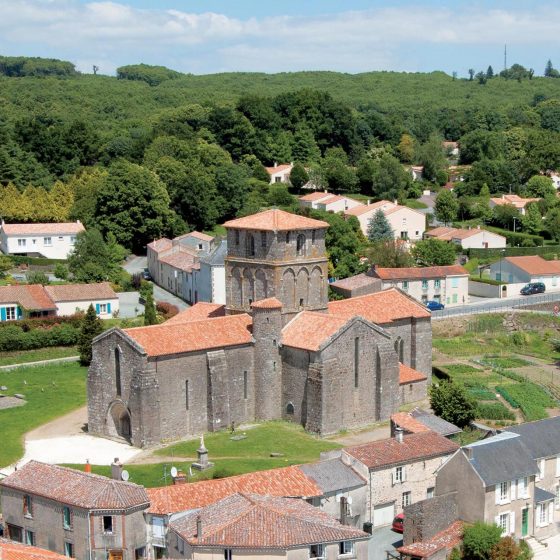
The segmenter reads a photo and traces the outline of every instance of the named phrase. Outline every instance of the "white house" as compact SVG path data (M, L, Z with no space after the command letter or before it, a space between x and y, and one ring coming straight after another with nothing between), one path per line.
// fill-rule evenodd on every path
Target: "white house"
M476 248L493 249L506 247L506 237L486 230L479 227L471 229L463 229L447 227L438 227L425 232L425 236L442 240L450 241L459 245L464 249Z
M541 282L545 284L546 291L560 291L560 261L554 260L548 261L539 256L515 256L513 257L506 257L494 263L490 267L490 276L494 279L508 283L507 288L507 294L511 296L519 294L519 290L528 283L537 282Z
M430 301L437 301L449 306L461 305L469 302L468 289L469 274L462 266L458 265L445 266L398 268L383 268L377 267L371 270L369 274L382 280L382 289L393 287L399 288L423 303Z
M3 220L0 226L0 250L6 254L16 255L37 256L55 259L67 259L75 244L77 234L86 230L79 221L67 223L42 223L20 224L6 224Z
M325 191L323 192L314 192L303 196L299 198L299 203L302 208L309 208L332 212L343 212L352 208L363 206L366 206L364 204L352 198L339 195L334 195Z
M362 232L367 236L369 222L378 210L381 210L385 215L394 233L395 239L401 239L411 241L416 241L421 240L424 234L426 219L425 214L413 209L385 200L383 200L372 204L357 206L344 211L346 216L355 216L360 223Z
M293 163L279 165L274 161L274 166L265 168L270 177L270 184L279 183L288 183L291 171L293 167Z
M537 202L541 199L537 198L522 198L515 194L503 194L501 198L497 197L490 198L489 204L492 209L497 206L511 205L518 209L521 215L525 215L527 205L534 202Z
M418 181L423 179L423 175L424 167L422 166L412 166L410 169L411 174L414 181Z

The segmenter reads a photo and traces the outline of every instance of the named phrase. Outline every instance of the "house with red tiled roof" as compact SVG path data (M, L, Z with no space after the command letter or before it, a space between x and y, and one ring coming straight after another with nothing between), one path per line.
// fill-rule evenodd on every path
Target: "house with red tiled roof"
M288 183L290 178L290 174L293 167L293 163L279 164L274 161L274 165L269 167L265 167L267 172L270 177L270 184L279 183Z
M302 208L309 208L336 213L337 212L343 212L355 207L364 206L364 204L350 197L339 195L335 195L326 191L322 192L316 192L310 193L299 198L299 203Z
M431 314L424 306L396 288L338 302L328 302L328 264L324 239L328 222L273 209L227 222L226 291L225 306L198 303L167 323L147 327L107 330L93 341L93 355L88 378L88 424L90 433L124 438L141 447L257 420L282 419L297 422L313 433L328 434L389 418L404 401L424 398L431 376Z
M539 282L543 283L547 292L554 292L560 290L560 261L556 260L548 260L536 255L530 255L526 256L515 256L502 258L498 261L491 264L490 269L490 277L507 283L506 287L508 296L518 295L520 291L526 284Z
M520 213L523 217L525 215L527 206L532 203L536 203L541 199L537 198L523 198L518 195L514 194L504 194L500 197L494 197L490 198L489 205L491 209L497 206L502 206L509 205L515 207Z
M99 557L110 551L108 558L145 558L147 539L144 514L150 503L145 489L139 485L60 466L30 461L0 482L1 494L1 505L5 527L5 534L12 540L40 547L65 556L74 558Z
M434 496L437 470L459 449L459 445L431 430L419 431L405 435L399 429L393 437L343 449L341 459L368 481L368 520L375 527L391 524L396 515L402 512L407 506Z
M55 259L67 259L75 244L77 235L86 230L80 222L60 223L43 223L7 224L2 220L0 227L0 252L12 255L37 256Z
M435 238L452 242L460 246L464 249L477 248L493 249L506 247L506 238L502 236L479 227L468 229L455 228L442 226L426 231L425 238Z
M68 557L64 555L30 545L7 539L0 537L0 559L5 560L64 560Z
M249 555L256 558L340 558L348 557L364 560L368 559L368 543L370 535L359 529L343 525L328 515L303 500L238 493L183 517L170 525L171 534L169 550L169 557L179 559L210 560L218 555L227 559Z
M431 300L448 306L463 305L469 301L468 286L469 274L461 265L449 265L446 266L391 268L374 267L370 273L373 277L381 280L383 289L397 287L424 304Z

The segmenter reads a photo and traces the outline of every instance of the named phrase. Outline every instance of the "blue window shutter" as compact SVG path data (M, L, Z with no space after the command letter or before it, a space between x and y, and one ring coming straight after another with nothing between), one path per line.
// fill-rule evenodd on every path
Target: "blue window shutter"
M110 314L111 312L111 303L107 303L107 313Z
M17 318L20 319L23 317L23 312L22 308L18 306L17 309Z
M100 305L98 304L97 303L95 307L96 309L96 314L98 314L99 316L100 310Z
M1 309L0 307L0 320L2 321L6 321L6 310L3 306Z

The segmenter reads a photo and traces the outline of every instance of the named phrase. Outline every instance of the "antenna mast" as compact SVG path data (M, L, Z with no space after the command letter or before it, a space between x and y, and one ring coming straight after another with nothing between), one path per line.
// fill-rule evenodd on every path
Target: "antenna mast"
M507 70L507 44L505 44L504 47L504 70Z

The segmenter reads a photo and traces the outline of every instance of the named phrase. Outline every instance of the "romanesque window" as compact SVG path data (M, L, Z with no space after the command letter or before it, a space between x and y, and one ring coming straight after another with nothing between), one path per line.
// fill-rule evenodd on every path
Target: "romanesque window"
M295 409L293 404L290 401L287 405L286 410L287 414L292 415L295 413Z
M185 404L186 410L189 410L189 380L186 380L185 383Z
M403 361L404 357L404 341L399 337L395 340L394 347L395 351L397 354L399 362L404 363Z
M297 237L297 254L301 256L301 255L305 255L305 247L306 239L304 235L300 233Z
M246 243L247 255L250 256L255 256L255 243L254 236L250 234L248 234L246 238Z
M354 387L358 389L359 381L359 337L354 338Z
M115 370L115 374L116 390L117 396L121 396L121 373L120 354L120 350L116 347L114 351Z
M243 373L243 389L244 399L247 399L248 397L248 373L249 372L245 371Z

